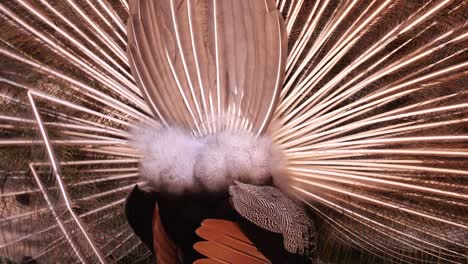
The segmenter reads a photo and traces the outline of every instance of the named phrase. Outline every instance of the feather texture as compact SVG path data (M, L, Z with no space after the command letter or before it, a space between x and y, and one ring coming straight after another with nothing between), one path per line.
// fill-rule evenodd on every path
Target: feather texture
M0 254L19 262L25 255L44 263L109 262L128 263L150 258L150 253L130 230L121 211L125 196L136 183L143 184L138 167L141 156L130 144L130 130L136 123L149 122L155 126L178 125L192 131L195 137L220 131L227 127L241 128L269 136L284 154L287 169L278 180L289 194L304 202L321 222L318 256L325 261L339 261L355 248L391 263L466 263L468 225L467 212L467 75L467 2L462 0L384 1L277 0L276 6L284 18L284 27L272 1L187 1L110 0L106 1L4 0L0 4L0 225ZM288 37L286 58L284 29Z
M314 226L304 209L299 206L292 200L281 192L279 189L269 186L257 186L236 182L236 184L229 187L229 193L231 193L233 206L238 213L251 222L262 228L272 232L282 234L283 238L284 248L291 253L296 254L313 257L315 253L317 236Z
M143 94L149 103L157 119L163 123L172 125L176 124L192 130L198 135L203 135L221 131L225 129L246 129L258 134L264 131L272 115L282 83L286 58L286 36L281 17L272 1L175 1L136 1L130 1L131 18L129 25L129 40L128 47L129 59L132 71Z
M209 257L209 260L221 263L225 262L232 263L250 263L254 264L267 263L271 263L257 250L253 244L243 233L236 223L230 221L215 219L206 219L196 231L196 234L207 241L202 242L198 242L193 246L197 251L206 256ZM200 260L194 263L203 263L208 260Z
M156 204L154 211L153 224L154 249L156 257L156 263L165 264L170 264L183 263L179 259L177 251L177 247L165 231L160 218L158 205Z

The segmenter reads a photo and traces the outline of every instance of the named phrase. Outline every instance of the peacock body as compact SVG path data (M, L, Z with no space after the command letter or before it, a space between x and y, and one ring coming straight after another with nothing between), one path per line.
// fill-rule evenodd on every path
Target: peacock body
M236 211L253 221L269 210L268 197L281 192L286 198L277 200L288 205L282 231L295 238L292 226L301 226L304 235L318 240L301 251L316 248L318 257L324 262L348 264L347 257L356 250L366 256L358 262L466 263L468 250L467 132L468 8L464 0L387 1L271 0L172 0L162 1L140 0L2 0L0 9L0 255L17 262L34 260L38 263L151 263L152 254L128 226L123 209L126 195L137 185L173 193L226 191L235 180L256 185L273 184L279 188L242 185L231 186L234 205L245 204ZM312 215L314 227L301 218L306 211Z

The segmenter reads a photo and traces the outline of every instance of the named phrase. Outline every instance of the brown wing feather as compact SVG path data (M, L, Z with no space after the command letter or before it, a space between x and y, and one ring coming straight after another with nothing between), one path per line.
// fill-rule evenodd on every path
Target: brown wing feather
M214 219L206 219L196 231L197 235L208 241L199 242L194 245L194 249L211 260L216 261L213 263L243 263L250 264L271 263L253 244L245 235L236 223L230 221Z
M209 259L199 259L201 260L197 260L192 263L195 264L221 264L224 262L219 262L215 260Z
M170 238L166 232L161 222L159 211L159 207L157 203L154 210L153 225L154 249L155 254L156 258L158 264L173 264L182 263L177 259L179 259L177 253L177 248L174 242Z

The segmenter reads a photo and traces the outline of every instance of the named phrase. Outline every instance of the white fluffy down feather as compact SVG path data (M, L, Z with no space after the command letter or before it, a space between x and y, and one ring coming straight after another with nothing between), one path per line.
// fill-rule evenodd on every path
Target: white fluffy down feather
M271 181L271 177L279 171L280 155L268 137L264 136L257 137L247 131L227 131L198 138L193 137L189 132L179 128L168 127L158 128L147 126L140 126L133 130L131 143L143 156L141 163L141 175L154 188L158 191L180 194L186 192L210 191L214 192L227 191L228 186L235 180L251 184L262 185Z

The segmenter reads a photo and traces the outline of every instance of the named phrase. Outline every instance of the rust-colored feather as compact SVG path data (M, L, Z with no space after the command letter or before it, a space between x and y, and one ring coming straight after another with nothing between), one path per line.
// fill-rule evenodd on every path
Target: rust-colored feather
M154 250L156 258L157 264L172 264L183 263L179 259L177 247L166 232L162 224L161 219L159 213L159 207L157 203L154 210L153 223L153 230Z
M251 264L272 263L267 259L266 259L243 233L237 224L231 221L215 219L207 219L202 222L201 226L196 230L196 234L207 241L198 242L194 245L194 249L206 256L211 260L217 261L223 263L247 263Z

